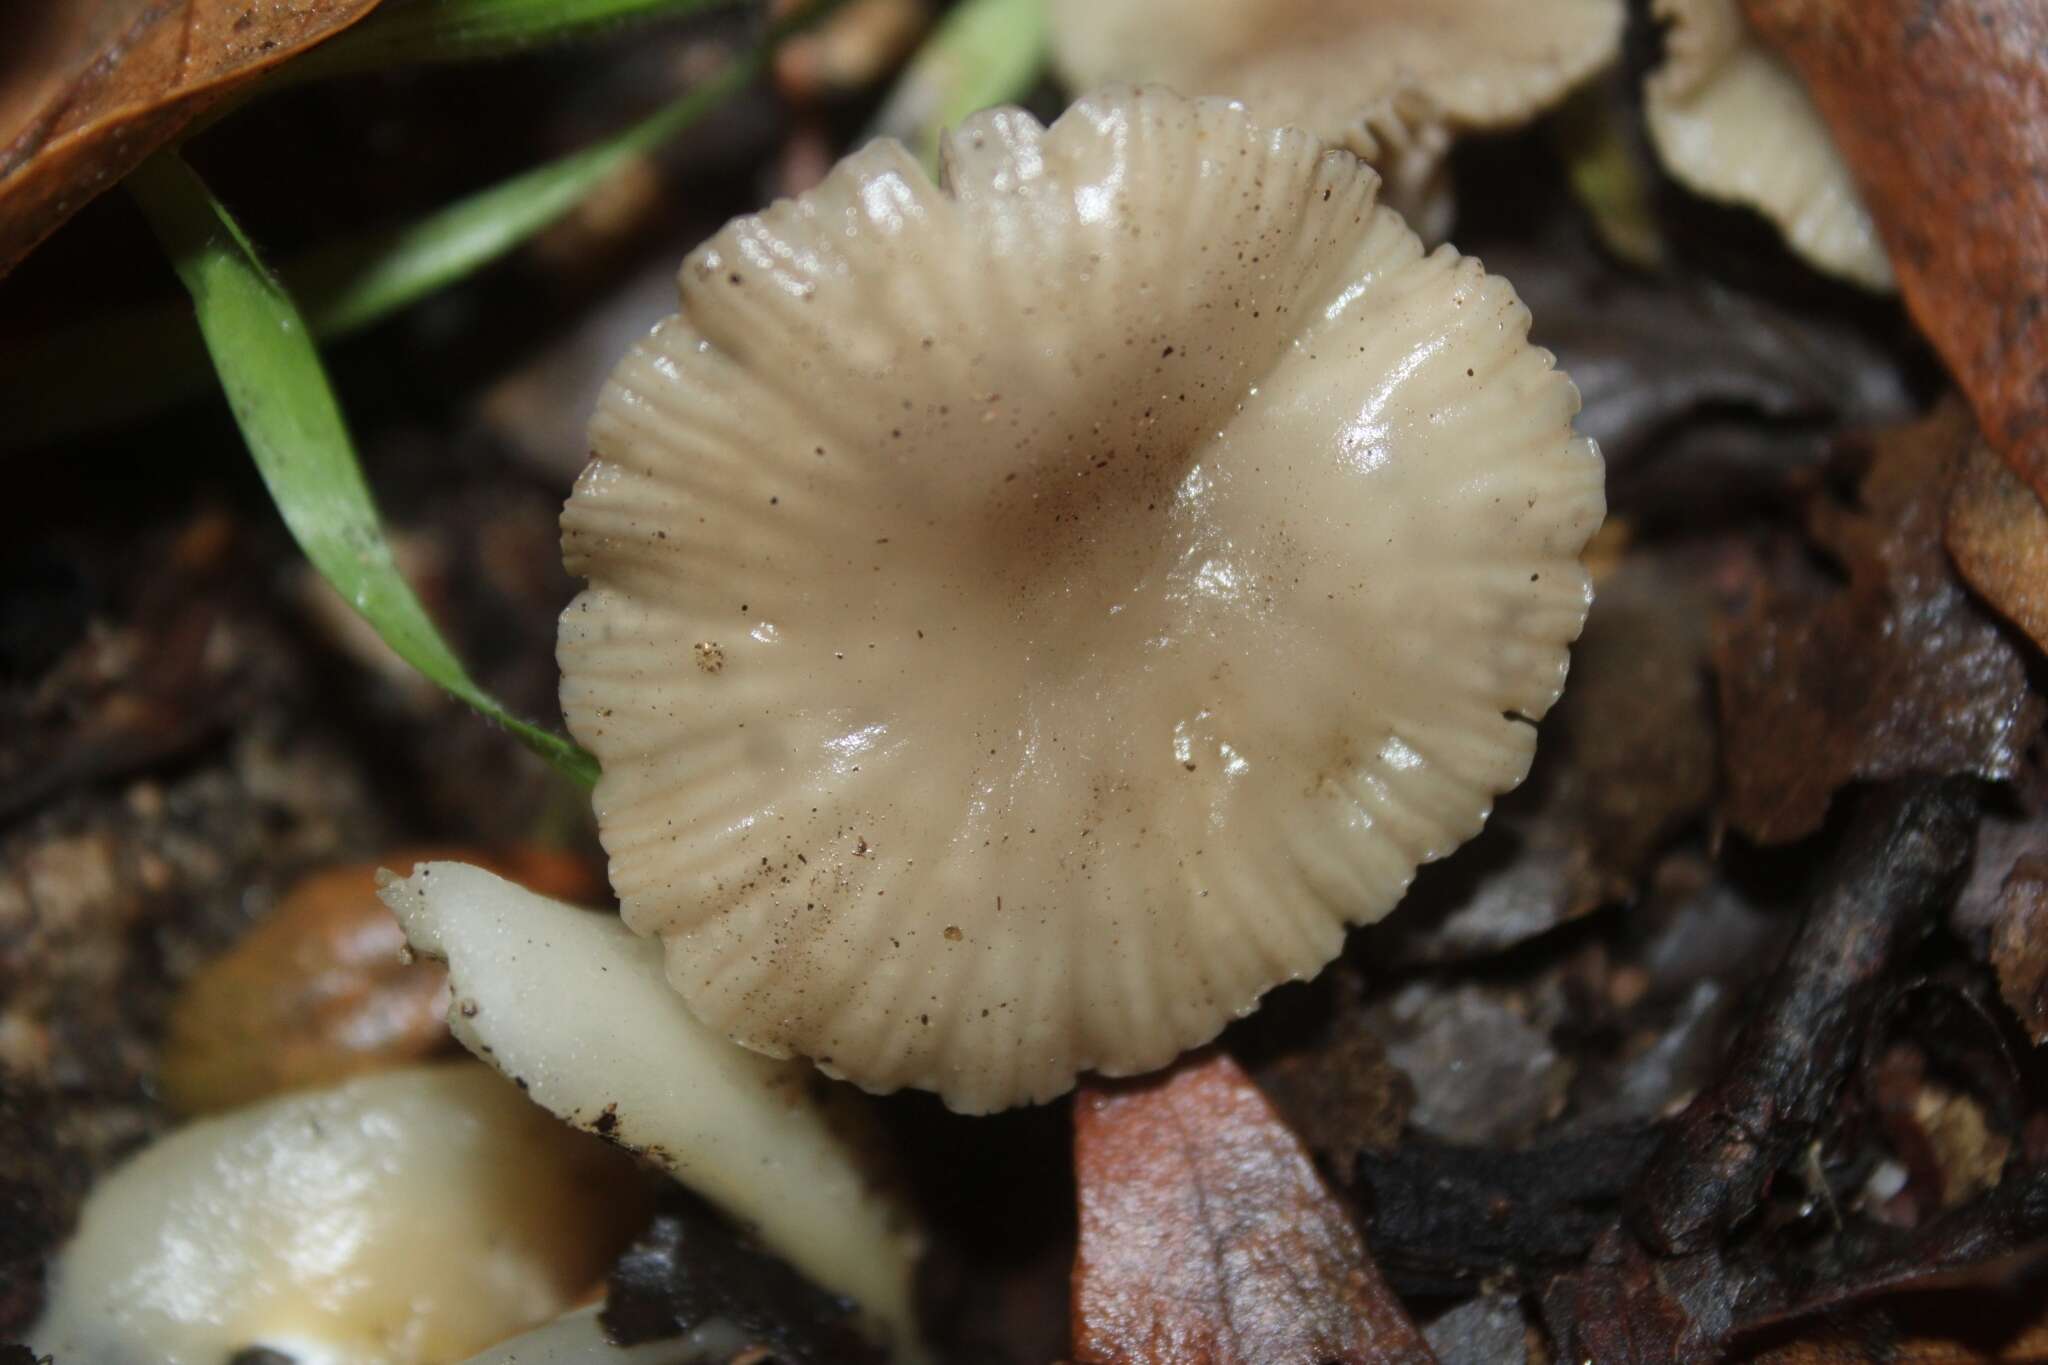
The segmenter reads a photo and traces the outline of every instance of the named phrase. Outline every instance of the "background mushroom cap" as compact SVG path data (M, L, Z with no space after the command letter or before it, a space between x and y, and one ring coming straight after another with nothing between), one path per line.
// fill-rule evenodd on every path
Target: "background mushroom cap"
M1797 254L1822 270L1870 289L1891 290L1894 279L1887 254L1850 173L1804 86L1788 65L1754 39L1734 0L1653 0L1653 13L1667 21L1665 61L1645 82L1645 117L1652 141L1671 176L1704 197L1751 206L1774 222Z
M1054 62L1077 90L1113 81L1157 81L1190 95L1225 95L1242 100L1265 123L1301 126L1370 157L1378 140L1365 125L1396 104L1412 122L1425 107L1461 128L1501 128L1529 119L1617 56L1624 14L1621 0L1156 0L1052 0Z
M602 1276L632 1224L631 1166L562 1126L487 1068L466 1062L379 1072L326 1089L288 1093L181 1129L143 1150L95 1187L56 1271L48 1314L31 1334L36 1349L68 1362L216 1365L256 1346L331 1365L401 1365L454 1360L564 1310Z
M559 650L568 723L605 764L595 803L627 924L665 940L668 977L700 1018L756 1050L800 1055L875 1090L917 1085L970 1112L1057 1095L1085 1068L1134 1074L1208 1039L1277 982L1314 974L1340 949L1345 926L1384 915L1414 872L1477 831L1494 795L1522 779L1590 598L1576 554L1604 512L1598 452L1570 430L1578 393L1526 337L1529 317L1508 285L1447 248L1432 254L1375 198L1373 173L1298 130L1262 130L1237 106L1146 89L1090 96L1046 129L1016 109L976 115L947 141L942 189L895 143L869 145L805 195L729 225L684 263L680 307L614 373L590 430L593 456L563 516L568 566L591 584L563 615Z

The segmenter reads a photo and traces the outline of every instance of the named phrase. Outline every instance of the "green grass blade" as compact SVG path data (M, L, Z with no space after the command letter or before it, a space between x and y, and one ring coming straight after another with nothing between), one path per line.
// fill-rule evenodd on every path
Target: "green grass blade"
M525 171L400 228L316 250L280 271L315 338L329 342L370 326L500 258L567 213L634 157L675 138L759 76L778 41L833 9L840 0L823 0L670 105L604 142ZM34 352L18 364L0 369L0 451L24 449L146 416L202 389L211 378L187 308L157 305L60 329L39 339Z
M175 153L161 152L145 163L128 182L193 300L202 335L254 460L288 527L317 570L406 662L490 719L500 723L571 778L590 786L597 776L596 760L567 739L510 714L472 680L398 570L312 337L291 296L267 271L230 215Z
M296 292L305 299L308 322L322 339L344 336L368 326L457 281L506 254L569 212L629 162L676 136L752 81L762 67L762 55L750 52L652 116L604 142L521 173L398 230L315 253L286 272Z
M590 38L633 24L731 6L739 0L390 0L362 23L287 66L274 79L284 84L408 65L485 59L541 46Z
M1043 69L1049 45L1049 23L1045 0L964 0L949 13L911 61L876 118L874 134L895 137L913 149L928 166L936 166L939 133L977 110L1016 100L1030 90Z

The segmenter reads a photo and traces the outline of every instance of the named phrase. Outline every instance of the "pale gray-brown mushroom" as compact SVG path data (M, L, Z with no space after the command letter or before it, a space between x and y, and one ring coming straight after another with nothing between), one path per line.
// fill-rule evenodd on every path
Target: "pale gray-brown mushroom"
M853 154L810 193L729 225L684 262L680 308L620 365L599 402L588 465L563 516L567 563L590 584L563 617L559 645L566 717L605 766L595 801L626 923L664 942L668 978L698 1018L755 1050L803 1057L872 1089L920 1086L971 1112L1057 1095L1084 1069L1140 1073L1213 1036L1277 982L1313 975L1339 950L1346 926L1386 914L1420 863L1452 851L1524 775L1590 599L1577 554L1604 512L1600 457L1571 427L1577 390L1526 337L1530 318L1507 283L1447 248L1431 253L1375 198L1376 176L1301 129L1266 129L1230 102L1122 88L1082 99L1048 129L1013 108L977 115L946 140L940 186L888 141Z
M1382 199L1403 212L1426 238L1441 239L1452 212L1443 163L1456 134L1516 127L1561 101L1571 89L1616 60L1625 14L1620 0L1161 0L1051 0L1054 63L1076 91L1118 81L1158 82L1188 95L1219 95L1241 100L1262 123L1297 125L1360 155L1387 177Z
M1664 62L1645 82L1645 115L1653 144L1672 176L1702 196L1755 208L1773 222L1793 249L1817 268L1877 291L1894 287L1889 259L1849 171L1796 72L1754 38L1735 0L1653 0L1652 11L1667 23Z

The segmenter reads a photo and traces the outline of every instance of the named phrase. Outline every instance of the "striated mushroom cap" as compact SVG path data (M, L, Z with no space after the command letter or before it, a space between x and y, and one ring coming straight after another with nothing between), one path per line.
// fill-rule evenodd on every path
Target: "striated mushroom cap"
M1299 129L1263 130L1239 106L1148 89L1084 98L1048 129L1013 108L979 114L948 138L940 187L890 141L854 153L809 193L728 225L683 264L680 307L614 372L591 428L592 458L563 516L567 563L591 583L561 620L562 702L572 730L604 763L595 801L626 923L665 942L668 979L703 1021L769 1055L800 1054L873 1090L916 1085L969 1112L1056 1096L1084 1069L1140 1073L1213 1036L1275 983L1316 973L1341 947L1345 926L1386 914L1421 862L1446 854L1479 829L1494 795L1521 781L1590 600L1577 552L1603 515L1602 463L1571 427L1577 391L1526 338L1529 317L1508 284L1447 248L1431 254L1374 196L1376 176Z
M1850 174L1802 83L1786 63L1755 40L1735 0L1652 0L1653 13L1667 22L1664 64L1645 81L1645 115L1652 141L1671 176L1706 198L1750 206L1771 220L1796 252L1819 269L1875 291L1894 288L1890 261Z
M1240 100L1265 124L1299 126L1360 155L1386 175L1392 203L1413 217L1420 211L1438 221L1424 235L1440 237L1449 220L1448 188L1438 177L1454 132L1515 127L1560 101L1569 90L1617 58L1624 16L1622 0L1171 0L1051 0L1053 61L1070 87L1079 90L1119 81L1159 82L1188 95L1221 95Z

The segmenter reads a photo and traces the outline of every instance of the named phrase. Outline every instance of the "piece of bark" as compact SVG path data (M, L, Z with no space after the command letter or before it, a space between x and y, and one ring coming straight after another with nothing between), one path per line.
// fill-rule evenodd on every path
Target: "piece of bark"
M707 1204L677 1187L670 1189L650 1226L620 1257L608 1276L601 1320L607 1338L620 1348L673 1339L714 1321L723 1321L748 1343L750 1351L736 1358L792 1365L880 1365L888 1356L861 1336L856 1304L817 1288L784 1262L727 1225Z
M1432 1365L1436 1358L1372 1263L1349 1214L1322 1183L1306 1150L1247 1076L1224 1054L1197 1054L1171 1071L1135 1082L1084 1085L1075 1102L1075 1149L1080 1231L1073 1283L1074 1358L1083 1365Z
M1992 934L1991 958L2003 997L2037 1047L2048 1043L2048 860L2029 858L2015 864L2004 885L2005 909Z
M380 0L113 0L109 3L22 4L0 21L0 49L20 46L36 55L0 68L0 109L12 117L0 127L0 276L87 202L112 186L206 110L268 69L352 25L376 7Z
M1617 1215L1624 1198L1660 1140L1659 1129L1640 1125L1594 1132L1523 1150L1464 1147L1412 1137L1390 1153L1362 1153L1354 1170L1354 1187L1381 1263L1392 1282L1404 1293L1451 1297L1507 1275L1528 1280L1579 1260Z
M1996 1190L1916 1231L1850 1228L1819 1249L1780 1245L1772 1257L1758 1258L1754 1246L1736 1254L1716 1245L1673 1258L1654 1259L1619 1226L1605 1233L1583 1266L1552 1281L1542 1296L1542 1313L1563 1360L1596 1360L1602 1365L1684 1365L1720 1359L1782 1359L1726 1349L1742 1341L1760 1344L1810 1320L1823 1329L1858 1307L1909 1292L2007 1284L2031 1260L2038 1271L2041 1238L2048 1233L2048 1171L2033 1169L2012 1173ZM1889 1354L1879 1349L1848 1360L1919 1360L1919 1356ZM2034 1297L2021 1288L2022 1306Z
M1945 544L1964 579L2008 620L2027 633L2037 646L2048 651L2048 509L2018 475L1980 438L1971 443L1950 495L1944 531Z
M1621 1227L1603 1233L1583 1266L1552 1281L1541 1297L1542 1312L1561 1359L1612 1365L1684 1365L1718 1358L1718 1345L1732 1332L1741 1284L1712 1250L1662 1262L1651 1258Z
M1749 19L1760 35L1798 70L1853 172L1891 257L1906 304L1966 392L1993 446L2042 498L2048 499L2048 387L2040 379L2048 360L2048 7L2026 0L1743 0Z
M1866 794L1826 871L1797 936L1730 1053L1719 1081L1694 1099L1649 1165L1639 1188L1633 1223L1646 1245L1669 1256L1709 1245L1756 1205L1777 1168L1814 1135L1833 1108L1836 1095L1855 1062L1868 1018L1900 961L1952 899L1969 868L1978 800L1966 781L1898 783Z
M1806 509L1810 538L1846 571L1846 585L1823 583L1792 554L1755 572L1749 606L1726 621L1715 644L1726 787L1725 813L1735 827L1762 843L1789 843L1820 828L1835 790L1851 781L1967 773L1998 781L2014 776L2044 714L2042 700L2031 691L2021 649L1959 582L1940 540L1949 480L1976 433L1965 408L1951 401L1920 422L1842 442L1843 459L1868 461L1856 501L1818 489Z

